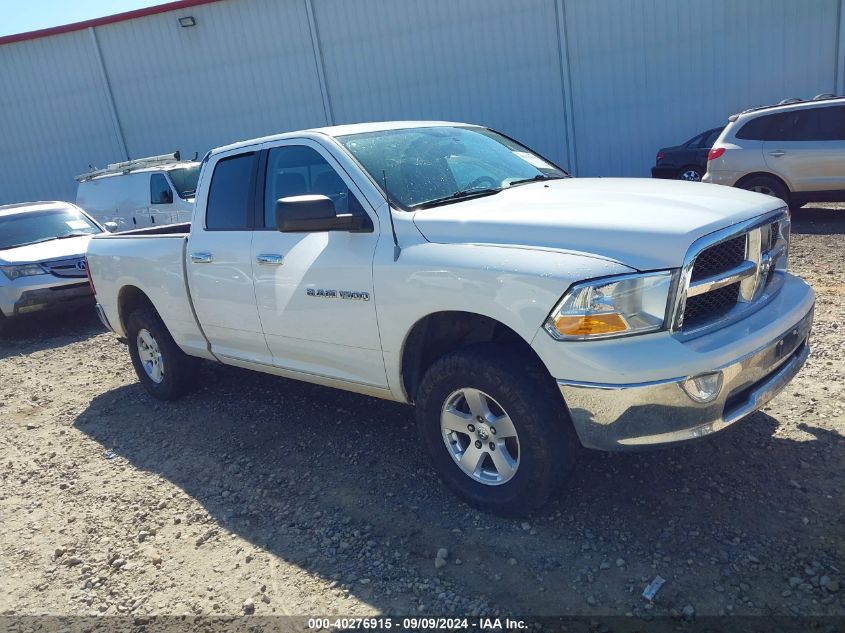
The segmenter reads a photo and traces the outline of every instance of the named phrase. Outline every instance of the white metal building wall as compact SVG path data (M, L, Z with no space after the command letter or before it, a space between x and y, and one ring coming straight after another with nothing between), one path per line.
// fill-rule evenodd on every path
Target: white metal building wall
M91 165L171 151L198 152L236 140L304 127L368 120L421 118L462 120L489 125L522 140L581 175L647 175L657 147L679 143L699 131L724 122L728 114L746 106L843 89L845 42L843 0L310 0L223 0L212 3L39 39L0 45L0 203L28 199L75 198L74 176ZM194 15L197 26L180 29L176 17Z
M578 173L584 175L615 174L646 175L658 148L679 144L701 131L726 123L727 116L750 106L775 103L787 97L808 98L834 89L839 0L709 0L703 3L674 0L579 0L566 3L566 26L568 34Z

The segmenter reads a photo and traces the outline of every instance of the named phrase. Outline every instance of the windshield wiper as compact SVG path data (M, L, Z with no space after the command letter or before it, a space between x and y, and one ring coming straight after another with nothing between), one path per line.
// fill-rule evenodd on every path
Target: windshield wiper
M51 239L57 239L57 240L77 237L86 236L90 235L90 233L81 233L76 232L72 233L69 233L57 236Z
M435 206L457 202L464 200L492 195L501 192L502 188L485 188L483 189L473 189L457 191L450 195L429 200L416 205L415 208L419 209L423 209Z
M530 178L528 178L515 180L510 182L509 185L511 187L516 185L549 180L564 179L564 176L551 176L543 174L539 174L535 176Z

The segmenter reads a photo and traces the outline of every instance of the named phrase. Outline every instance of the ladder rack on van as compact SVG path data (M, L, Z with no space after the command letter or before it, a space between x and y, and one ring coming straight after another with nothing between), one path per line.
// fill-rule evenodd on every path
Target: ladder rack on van
M181 161L181 156L179 151L173 152L175 153L135 159L117 163L110 164L106 167L102 169L98 169L76 176L75 181L82 182L101 176L120 173L124 174L129 173L134 170L168 164Z

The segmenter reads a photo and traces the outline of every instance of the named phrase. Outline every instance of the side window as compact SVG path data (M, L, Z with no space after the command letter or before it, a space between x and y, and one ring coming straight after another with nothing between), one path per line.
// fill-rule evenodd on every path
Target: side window
M809 111L814 113L815 120L815 136L809 140L831 141L836 140L845 140L845 106L835 106L833 107L815 108Z
M252 152L220 160L216 165L213 173L208 196L206 211L206 228L210 230L246 230L250 228L250 202L254 186L256 154Z
M154 205L159 204L169 204L173 202L173 194L169 184L165 176L159 173L152 173L150 179L150 203Z
M748 122L736 133L736 137L740 139L751 140L768 140L767 135L774 118L779 115L767 115L758 117Z
M276 227L275 208L278 199L288 197L311 194L322 194L332 199L337 214L356 213L364 213L363 207L333 167L315 149L305 146L284 146L271 149L268 153L264 202L265 216L265 227Z

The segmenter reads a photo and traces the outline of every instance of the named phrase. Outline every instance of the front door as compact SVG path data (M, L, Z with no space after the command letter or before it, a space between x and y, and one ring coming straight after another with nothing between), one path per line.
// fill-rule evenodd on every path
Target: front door
M198 209L206 208L206 218L196 218L188 244L187 266L190 291L196 313L214 353L224 358L271 364L273 360L266 344L258 314L253 287L251 258L254 192L258 155L257 151L238 154L227 154L207 168L213 169L210 186L206 189L207 201L198 199Z
M257 228L252 242L252 264L258 310L268 346L278 367L374 386L386 387L387 383L378 330L373 292L373 258L380 231L377 217L351 179L329 153L317 143L300 140L276 144L267 151L263 199L263 230ZM338 213L363 213L369 216L374 230L360 233L335 231L307 233L282 233L275 229L275 208L277 199L305 194L324 194L332 200Z
M150 174L149 198L150 202L149 211L151 226L170 224L175 222L174 217L175 213L174 198L174 193L167 179L163 173L157 173L155 172Z

